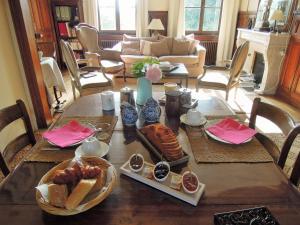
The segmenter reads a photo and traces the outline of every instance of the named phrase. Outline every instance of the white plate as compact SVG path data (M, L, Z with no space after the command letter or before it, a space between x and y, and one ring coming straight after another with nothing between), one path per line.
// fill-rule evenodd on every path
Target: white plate
M81 145L76 149L75 154L76 157L84 156L88 156L88 157L92 156L99 157L104 157L109 151L109 145L104 142L101 142L100 140L101 152L100 154L84 154L82 149L82 145Z
M205 117L204 117L199 121L195 123L189 123L187 120L187 114L184 114L180 116L180 120L181 122L190 126L199 126L204 125L207 121Z
M222 139L216 136L207 130L205 129L206 134L212 138L213 139L220 142L228 144L235 144L230 142L229 142ZM241 144L247 143L251 141L253 139L251 138L250 138L246 140L242 143Z

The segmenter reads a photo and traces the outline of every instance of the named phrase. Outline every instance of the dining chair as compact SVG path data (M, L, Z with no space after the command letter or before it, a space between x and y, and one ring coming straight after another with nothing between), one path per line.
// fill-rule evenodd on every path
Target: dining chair
M2 173L6 176L11 172L8 165L13 159L16 154L22 149L29 145L35 145L36 141L31 124L28 113L25 106L24 102L21 100L17 100L15 105L4 108L0 110L0 133L6 127L18 119L22 119L25 127L25 132L18 136L13 140L6 145L3 151L0 151L0 166Z
M277 107L267 103L262 102L260 98L255 98L253 104L249 123L249 127L255 129L256 119L258 115L269 120L277 125L280 129L286 138L281 148L281 149L268 137L261 133L256 133L256 138L263 144L279 167L284 168L286 161L292 145L295 139L300 132L300 125L296 125L296 124L292 117L288 113ZM299 153L295 162L290 178L291 182L296 185L298 181L300 173L300 158Z
M200 88L207 89L222 90L226 92L226 98L225 96L226 101L228 100L229 92L231 89L235 87L237 92L239 84L240 75L248 54L249 47L249 43L250 42L246 41L237 48L232 59L229 67L209 66L204 66L204 70L203 74L199 75L197 79L196 86L196 91L198 92ZM215 72L209 72L209 70L213 70ZM235 93L235 99L236 97L236 91Z
M107 48L103 49L101 45L100 35L98 29L92 26L85 23L79 23L75 28L76 34L79 41L82 46L84 51L85 57L88 61L89 66L101 66L106 73L114 74L123 73L124 81L126 81L124 76L125 70L124 64L122 61L120 56L121 52L116 50Z
M74 53L69 43L63 40L60 41L62 52L63 58L66 64L68 70L71 77L71 81L74 100L76 99L76 89L80 92L80 96L89 94L98 93L106 89L112 88L112 80L106 76L105 72L103 72L101 67L85 67L79 68L78 64L75 57Z

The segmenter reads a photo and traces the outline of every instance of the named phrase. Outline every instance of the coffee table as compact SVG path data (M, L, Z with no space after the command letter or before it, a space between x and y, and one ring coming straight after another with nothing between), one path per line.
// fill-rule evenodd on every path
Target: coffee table
M163 78L172 79L180 79L180 86L182 86L182 79L185 79L186 81L186 88L188 88L188 75L189 75L188 71L183 63L179 63L175 64L177 66L177 68L169 72L163 72Z

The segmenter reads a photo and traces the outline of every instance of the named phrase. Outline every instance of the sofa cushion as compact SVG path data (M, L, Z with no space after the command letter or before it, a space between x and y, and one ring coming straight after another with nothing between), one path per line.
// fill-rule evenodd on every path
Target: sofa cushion
M141 40L140 43L140 50L141 54L147 56L151 56L151 43L152 43L151 41Z
M164 39L164 40L157 42L153 42L150 44L151 48L151 54L152 56L156 56L158 57L166 55L170 55L170 51L168 46L168 42L167 39Z
M157 41L158 39L158 37L157 36L149 37L136 37L124 34L123 35L123 41L138 41L142 40L153 41Z
M162 61L167 61L171 63L183 63L187 65L195 64L199 63L199 60L197 56L193 55L177 56L179 55L172 55L168 56L163 56L159 57L159 60Z
M173 40L174 38L173 37L169 37L159 34L158 36L158 40L165 40L166 38L168 45L170 52L172 49L173 44Z
M173 42L172 51L172 55L187 55L189 54L189 50L190 42L189 40L181 39L174 39Z
M149 58L149 56L139 55L121 55L122 61L126 63L124 64L132 64L136 62L142 61L148 58ZM154 58L156 58L155 56Z
M193 33L185 36L182 36L182 38L189 41L190 43L189 50L189 54L195 54L197 45L201 44L200 43L200 41L199 40L195 40L195 36Z
M140 41L123 41L122 44L122 54L129 55L140 55Z

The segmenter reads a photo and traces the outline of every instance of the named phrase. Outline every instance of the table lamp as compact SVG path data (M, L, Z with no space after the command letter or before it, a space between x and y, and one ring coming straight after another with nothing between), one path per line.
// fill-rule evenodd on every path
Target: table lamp
M153 30L153 36L155 36L159 34L158 30L164 30L164 27L160 19L152 19L150 23L147 28L147 29L152 30Z
M283 10L278 10L280 9L276 10L275 10L272 15L270 19L275 21L274 23L273 32L275 32L275 28L278 33L277 21L283 21L284 19L284 15L282 11Z

